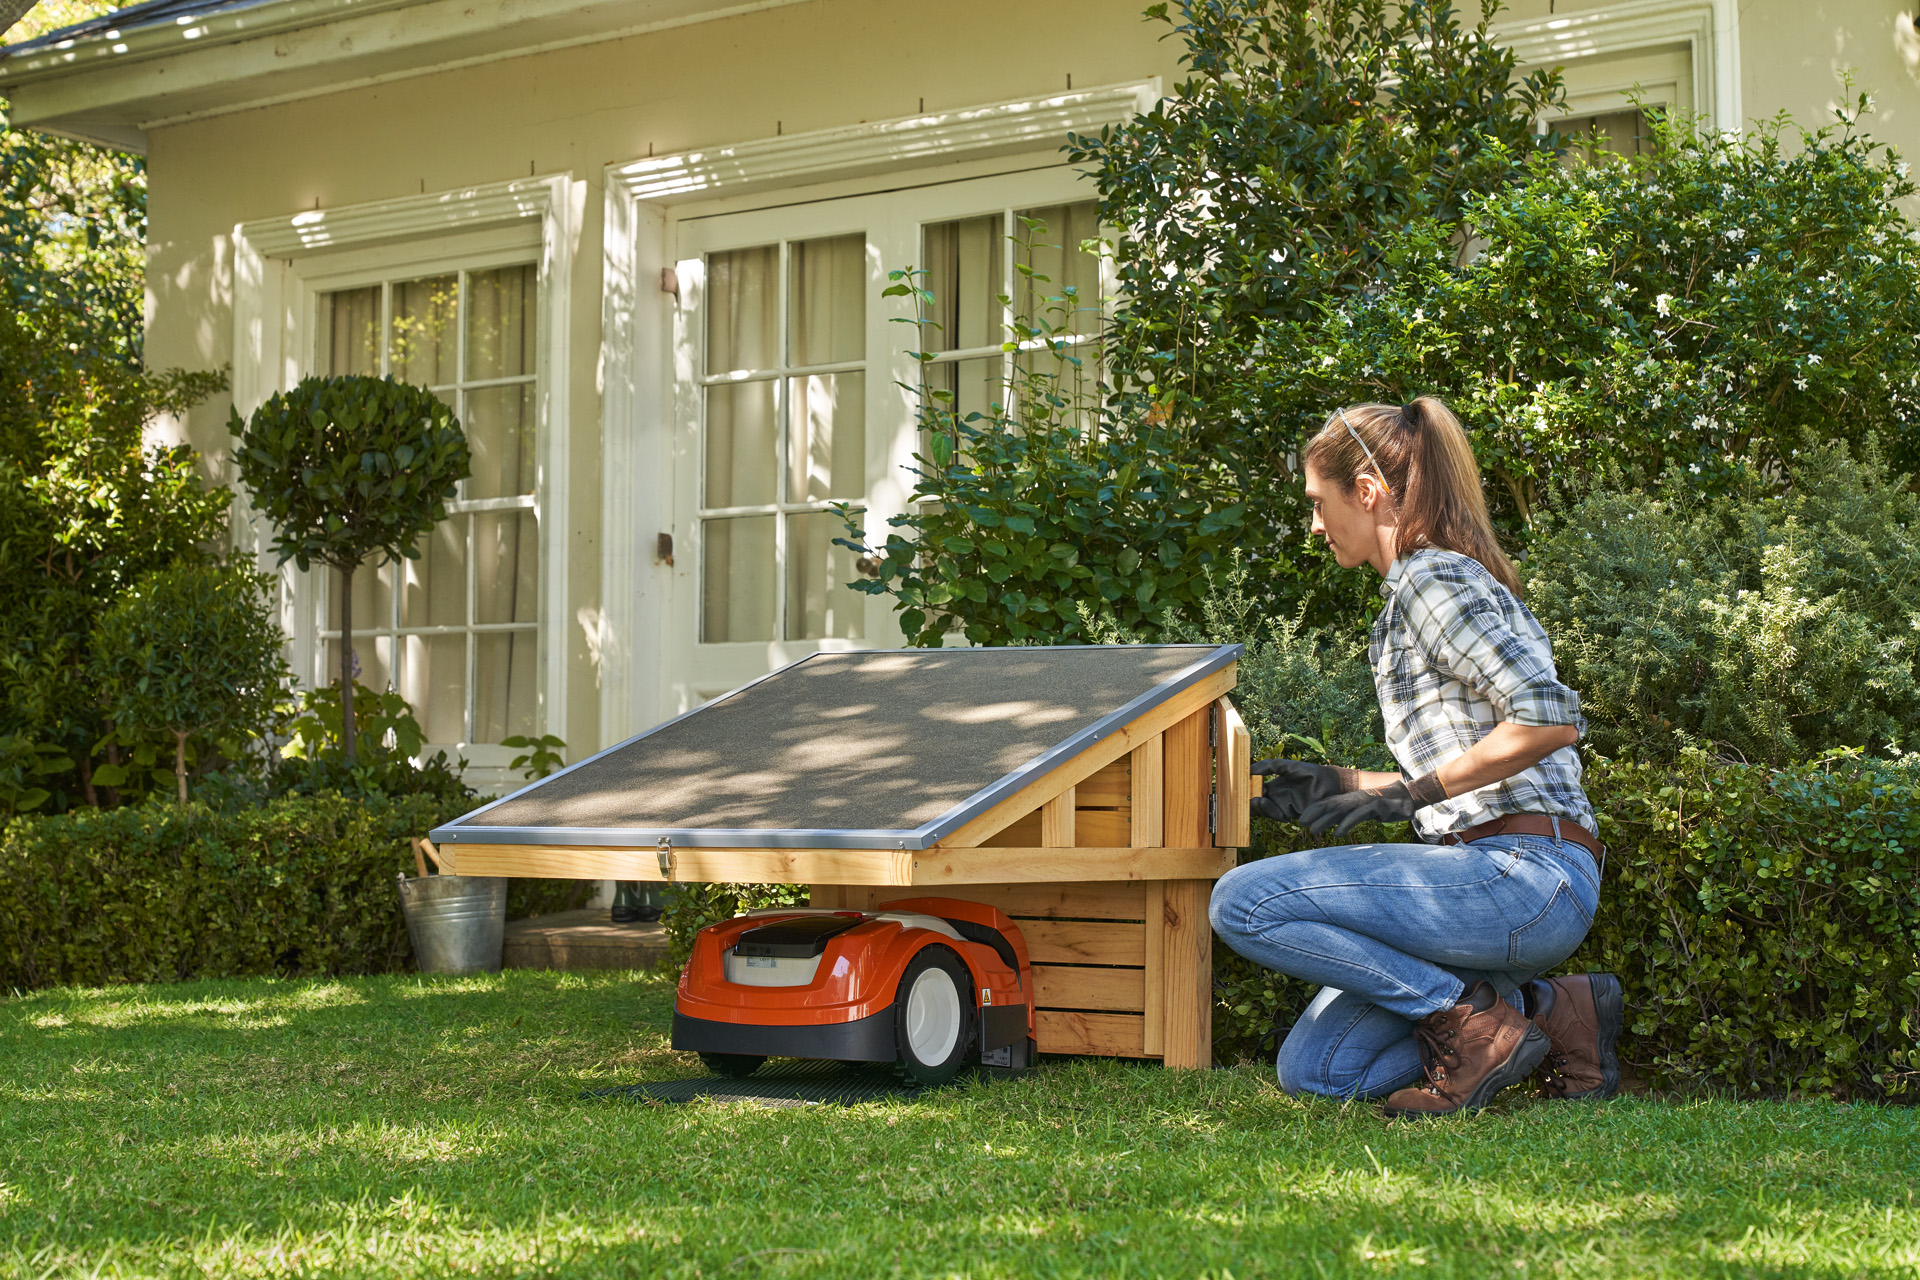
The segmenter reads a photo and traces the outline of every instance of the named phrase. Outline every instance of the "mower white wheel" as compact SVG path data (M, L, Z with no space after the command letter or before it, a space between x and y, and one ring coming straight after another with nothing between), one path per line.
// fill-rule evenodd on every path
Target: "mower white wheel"
M959 1038L962 1025L961 997L950 974L944 968L927 968L918 975L908 995L905 1028L909 1049L914 1059L922 1063L943 1063L951 1056Z
M971 998L971 972L960 955L942 944L924 946L907 964L898 986L893 1007L897 1073L919 1085L941 1085L952 1079L966 1059L975 1051L974 1008Z

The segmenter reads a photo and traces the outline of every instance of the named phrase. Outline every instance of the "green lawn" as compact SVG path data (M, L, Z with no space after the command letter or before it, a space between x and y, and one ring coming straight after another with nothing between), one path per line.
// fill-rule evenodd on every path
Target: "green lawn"
M1622 1100L1600 1107L1512 1102L1469 1120L1389 1125L1370 1106L1290 1101L1258 1069L1179 1073L1101 1062L1053 1061L1025 1079L849 1108L672 1107L580 1098L582 1088L691 1074L698 1064L665 1048L672 985L658 976L513 973L487 978L232 982L33 994L0 1005L0 1270L9 1275L176 1274L934 1276L1688 1275L1913 1276L1920 1273L1920 1117L1906 1108Z

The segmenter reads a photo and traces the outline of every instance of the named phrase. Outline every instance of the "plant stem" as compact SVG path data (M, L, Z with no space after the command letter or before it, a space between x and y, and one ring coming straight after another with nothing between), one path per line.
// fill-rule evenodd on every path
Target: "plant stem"
M188 797L186 774L186 749L188 733L184 731L174 730L174 736L176 737L175 774L178 800L182 805L186 804Z
M341 634L340 667L343 757L350 763L355 759L354 692L352 632L352 585L356 566L348 565L341 568Z

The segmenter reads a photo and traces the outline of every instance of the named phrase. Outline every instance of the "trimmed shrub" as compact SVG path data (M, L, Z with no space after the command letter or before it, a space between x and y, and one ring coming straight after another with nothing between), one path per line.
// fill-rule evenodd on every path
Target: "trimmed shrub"
M413 869L407 838L425 832L441 814L425 799L330 795L279 798L262 807L219 811L198 803L143 806L14 820L0 834L0 984L17 988L164 981L266 974L313 975L383 972L402 966L411 954L395 887L396 874Z
M1587 783L1612 851L1598 917L1586 943L1566 968L1610 970L1620 975L1629 1002L1624 1054L1657 1082L1719 1085L1746 1095L1820 1093L1849 1098L1911 1098L1920 1086L1920 771L1913 756L1894 762L1840 756L1779 769L1716 763L1695 752L1676 765L1595 762Z

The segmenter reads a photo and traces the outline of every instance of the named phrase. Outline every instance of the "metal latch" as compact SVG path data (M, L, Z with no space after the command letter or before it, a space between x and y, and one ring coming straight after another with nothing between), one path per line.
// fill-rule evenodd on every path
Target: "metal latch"
M670 884L674 882L675 861L673 848L669 839L663 836L657 842L656 851L658 868L664 881Z

